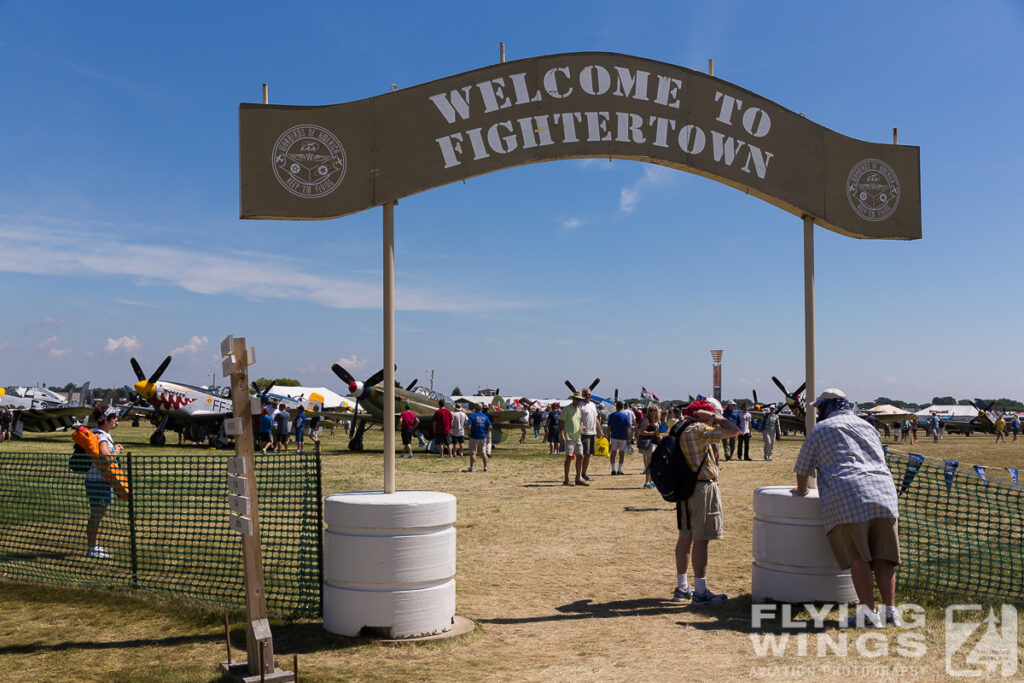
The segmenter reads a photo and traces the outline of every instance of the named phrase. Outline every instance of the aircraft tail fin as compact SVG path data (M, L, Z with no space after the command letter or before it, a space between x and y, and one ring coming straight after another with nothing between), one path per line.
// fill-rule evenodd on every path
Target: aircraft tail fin
M324 397L320 394L316 392L312 392L309 397L308 402L308 407L315 410L322 410L324 406Z
M91 406L90 382L86 382L82 387L79 399L79 406Z
M507 404L505 400L499 395L496 393L491 402L492 407L498 410L503 410L507 409Z

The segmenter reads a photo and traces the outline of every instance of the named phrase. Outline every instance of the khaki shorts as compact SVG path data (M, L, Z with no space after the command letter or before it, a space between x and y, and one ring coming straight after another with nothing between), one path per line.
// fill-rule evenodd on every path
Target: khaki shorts
M483 458L486 454L486 440L482 439L474 439L470 438L469 440L468 451L470 455L479 455Z
M840 568L846 569L852 566L853 561L858 560L869 562L875 559L887 560L900 565L900 550L898 538L897 520L892 518L876 518L869 521L836 525L828 534L827 538Z
M723 524L722 503L718 485L716 481L698 481L692 496L684 502L679 504L677 520L680 536L697 540L716 540L724 537Z

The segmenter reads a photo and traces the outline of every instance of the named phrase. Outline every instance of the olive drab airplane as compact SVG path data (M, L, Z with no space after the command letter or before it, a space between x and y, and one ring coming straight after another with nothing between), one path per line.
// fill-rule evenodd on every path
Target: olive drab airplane
M0 388L0 406L7 406L15 411L12 432L13 438L20 439L24 431L33 432L50 432L76 426L86 420L91 412L89 385L88 381L79 391L73 392L68 399L45 387L16 387Z
M370 424L382 424L385 416L383 390L378 386L383 379L383 369L379 370L362 382L358 381L344 368L336 363L330 368L347 386L350 395L356 399L355 416L351 423L350 432L349 451L363 451L362 437ZM433 436L433 415L439 407L437 402L442 399L449 410L454 410L457 406L448 396L416 385L418 380L414 380L404 388L395 386L395 404L391 413L391 420L403 411L405 402L420 420L416 430L431 440ZM502 427L518 422L528 413L521 410L509 410L500 396L495 395L491 403L492 443L500 443L503 436Z
M789 392L781 381L773 375L772 380L785 396L785 405L776 405L781 429L785 432L805 432L806 407L805 398L800 395L806 387L806 381L793 392ZM901 421L907 417L906 415L867 415L859 412L858 415L876 427L881 424ZM751 411L751 415L758 419L762 419L765 409L774 404L765 403L761 405L758 401L756 390L753 394L756 410ZM790 414L781 413L784 407L789 409Z

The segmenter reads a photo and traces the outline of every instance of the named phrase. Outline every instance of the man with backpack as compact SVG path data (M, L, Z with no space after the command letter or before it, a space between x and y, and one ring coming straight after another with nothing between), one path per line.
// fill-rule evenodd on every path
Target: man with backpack
M678 434L678 444L690 470L698 475L693 494L676 505L679 534L675 551L677 578L677 585L672 599L678 603L690 598L693 606L717 603L726 600L726 594L716 594L708 589L706 579L709 541L723 538L722 505L717 480L719 475L717 455L713 454L712 445L725 438L731 438L740 434L740 427L723 416L721 403L713 398L695 400L686 408L684 426ZM688 582L687 570L691 557L691 548L695 585L691 588Z

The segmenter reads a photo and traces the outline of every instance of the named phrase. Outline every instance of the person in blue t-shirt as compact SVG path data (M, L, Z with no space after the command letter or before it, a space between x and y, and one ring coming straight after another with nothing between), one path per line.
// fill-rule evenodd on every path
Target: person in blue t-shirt
M474 412L468 418L467 427L469 431L469 445L470 463L467 472L473 472L477 453L479 453L482 459L484 472L488 472L488 457L486 445L489 436L492 430L492 424L490 418L482 410L480 404L474 404Z
M305 427L306 417L304 408L300 406L298 410L298 413L294 421L294 426L296 438L296 452L300 454L303 453Z
M631 424L630 417L624 410L624 403L620 400L616 402L616 411L608 417L608 427L610 435L610 449L611 475L620 475L624 474L622 470L625 454L630 449L631 433ZM618 466L617 470L615 463L616 452L618 452Z
M264 406L259 421L259 441L261 450L264 455L266 454L266 449L273 444L274 436L273 438L274 423L273 418L269 415L269 406Z

